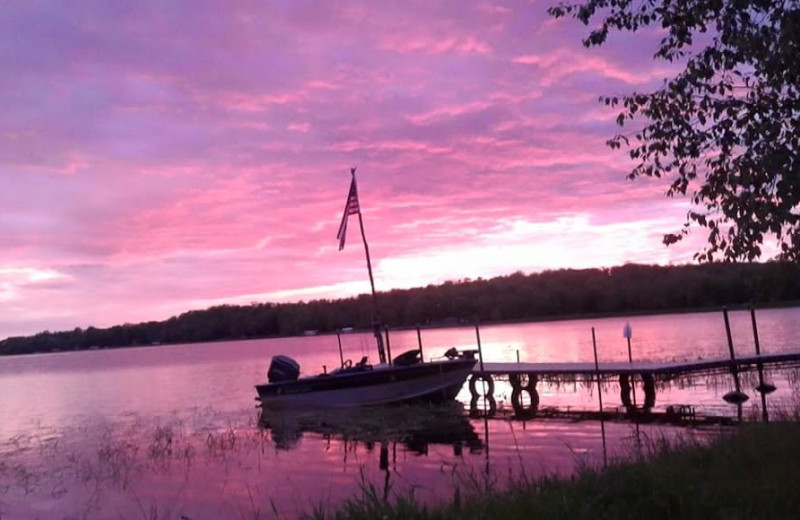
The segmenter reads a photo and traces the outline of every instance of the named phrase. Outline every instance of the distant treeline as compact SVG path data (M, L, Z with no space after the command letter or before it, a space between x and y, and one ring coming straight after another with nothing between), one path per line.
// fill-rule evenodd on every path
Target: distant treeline
M478 319L484 322L517 321L603 313L639 313L694 309L738 304L773 305L800 300L800 265L784 263L744 264L715 263L702 265L656 266L631 264L607 269L557 270L527 275L519 273L491 279L465 280L406 290L395 290L378 294L382 322L391 328L462 323ZM61 332L44 332L28 337L13 337L0 341L0 355L123 346L165 344L295 335L308 331L331 332L344 327L368 330L371 325L371 299L368 294L352 298L281 304L265 303L242 306L225 305L185 313L164 321L120 325L105 329L91 327Z

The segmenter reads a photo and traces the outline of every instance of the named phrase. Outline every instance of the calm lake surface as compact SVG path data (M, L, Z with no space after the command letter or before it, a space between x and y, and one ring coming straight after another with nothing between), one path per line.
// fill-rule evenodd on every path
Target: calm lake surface
M358 496L366 486L390 496L412 492L424 502L449 499L456 488L468 492L503 485L508 478L573 472L578 465L603 463L601 428L598 422L543 419L518 421L503 413L492 419L471 418L460 408L395 410L330 416L258 416L253 385L264 381L271 355L286 354L298 360L305 375L338 366L336 336L310 337L103 350L0 357L0 518L293 518L316 507L333 507L344 499ZM558 362L593 361L591 327L595 327L600 361L627 361L627 345L621 331L626 321L633 327L633 359L658 361L727 358L728 350L722 313L686 314L577 320L480 327L484 360ZM729 376L677 381L657 391L656 412L674 404L690 404L702 415L736 416L736 409L720 398L734 386ZM715 428L689 429L661 425L635 426L621 420L605 423L607 455L612 458L631 454L639 444L674 435L713 435ZM762 353L800 351L800 307L757 311ZM539 383L540 407L597 409L596 387L582 383L554 385ZM425 357L439 356L449 347L475 348L475 327L422 330ZM796 371L772 371L767 377L779 387L768 401L773 411L796 409L800 392ZM755 353L749 313L737 311L730 314L736 354ZM353 333L341 336L345 358L377 357L370 334ZM391 332L391 349L396 354L417 346L416 331ZM742 388L752 397L744 406L745 417L757 417L760 402L747 376ZM602 392L606 410L620 406L619 385L607 384ZM510 387L499 382L496 393L501 411L509 409ZM459 396L460 403L470 403L466 387Z

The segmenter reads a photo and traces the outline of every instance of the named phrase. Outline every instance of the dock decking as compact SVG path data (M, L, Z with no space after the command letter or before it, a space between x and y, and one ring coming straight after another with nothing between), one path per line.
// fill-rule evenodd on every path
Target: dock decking
M494 375L516 375L529 374L542 377L571 375L578 376L593 376L598 373L604 376L637 375L650 375L665 378L673 378L678 376L721 371L729 371L735 368L740 371L756 369L759 363L765 368L775 365L787 366L796 365L800 366L800 352L785 352L787 353L754 355L737 357L734 363L731 358L689 361L661 362L636 361L632 362L598 362L599 369L596 369L594 362L543 363L518 362L485 362L482 369L480 363L476 363L473 372Z

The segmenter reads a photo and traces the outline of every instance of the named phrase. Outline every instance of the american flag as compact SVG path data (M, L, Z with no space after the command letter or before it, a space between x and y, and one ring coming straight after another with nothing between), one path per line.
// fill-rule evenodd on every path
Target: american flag
M339 240L339 250L344 249L347 227L348 217L353 214L358 214L360 210L358 199L354 168L351 172L353 175L348 195L342 218L337 236Z

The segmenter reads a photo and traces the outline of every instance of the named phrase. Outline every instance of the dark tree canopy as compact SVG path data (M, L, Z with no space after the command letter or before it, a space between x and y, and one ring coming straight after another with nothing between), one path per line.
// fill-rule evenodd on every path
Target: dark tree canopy
M760 257L765 240L778 240L781 260L800 261L800 52L800 0L590 0L576 4L563 3L548 10L555 17L571 16L594 28L583 42L586 47L602 45L610 32L660 28L664 31L654 58L685 65L681 71L654 92L600 98L604 103L623 106L617 121L621 127L641 117L642 128L613 137L607 144L613 148L626 147L631 158L637 163L627 177L664 177L670 181L667 196L689 195L693 205L681 230L664 236L665 245L677 242L696 226L708 229L707 247L695 256L701 260L753 260Z
M525 275L520 272L487 280L467 280L380 293L381 316L390 328L422 326L448 326L472 324L476 318L482 323L562 318L601 314L661 313L681 309L688 310L748 304L769 306L800 302L800 264L775 262L760 263L712 263L700 265L666 266L628 264L606 269L565 269ZM119 325L104 329L92 327L59 332L43 332L29 337L13 337L0 340L0 355L88 349L101 347L185 343L296 335L312 329L326 334L347 326L366 331L372 329L372 304L370 295L364 294L353 298L292 303L256 303L246 306L225 305L187 312L164 321Z

